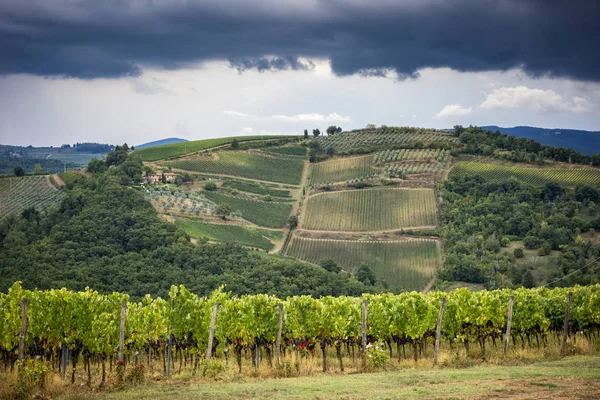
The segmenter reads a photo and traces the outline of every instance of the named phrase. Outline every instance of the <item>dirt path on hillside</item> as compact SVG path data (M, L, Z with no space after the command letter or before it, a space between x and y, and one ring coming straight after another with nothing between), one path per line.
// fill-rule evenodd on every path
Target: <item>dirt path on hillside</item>
M306 195L302 193L307 184L310 165L310 163L308 160L304 160L300 186L296 193L294 197L296 201L293 206L291 211L290 216L296 215L300 207L300 203L304 204L303 200L305 200ZM274 253L279 252L282 250L288 235L290 232L290 227L286 225L286 226L283 230L284 236L283 234L282 240L278 241L272 251ZM300 216L298 218L298 226L300 226L300 222L303 216L305 207L302 207Z
M66 184L58 174L53 174L55 175L48 176L47 181L49 185L54 186L50 180L49 178L52 177L56 183L56 186L65 186Z
M306 238L321 239L352 240L378 241L407 239L430 239L439 240L439 237L435 236L428 236L412 235L402 230L390 230L366 232L338 231L323 231L299 229L295 232L295 236ZM431 229L436 227L420 227L424 229L427 228ZM411 231L416 231L420 229L411 229Z

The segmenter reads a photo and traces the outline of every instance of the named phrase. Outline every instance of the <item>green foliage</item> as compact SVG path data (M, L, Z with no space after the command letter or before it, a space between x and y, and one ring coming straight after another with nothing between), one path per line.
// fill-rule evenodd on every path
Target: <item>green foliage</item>
M273 244L256 230L252 228L232 225L223 225L209 224L193 220L182 220L175 221L176 225L189 235L195 238L206 237L212 240L238 243L243 245L262 248L268 250L273 249Z
M101 173L107 171L107 166L106 164L103 160L93 159L88 163L87 170L88 172L93 173Z
M217 187L216 183L212 182L209 182L204 185L204 189L208 191L214 191L218 188Z
M522 248L518 248L514 249L513 255L517 258L523 258L524 256L524 252Z
M133 154L138 157L143 161L156 161L180 156L231 143L233 139L240 143L247 141L277 138L283 138L279 135L267 135L265 136L246 136L210 139L169 144L168 145L158 146L136 150Z
M270 202L265 202L230 196L222 194L219 192L206 192L206 197L210 200L218 204L229 205L232 210L240 210L243 218L258 225L273 228L279 228L284 227L292 209L292 203Z
M560 280L561 285L580 283L594 283L598 281L597 265L593 260L600 255L600 246L577 238L579 234L595 226L595 221L586 221L577 215L584 204L577 201L574 190L558 188L554 185L539 187L530 186L512 178L502 182L487 182L479 175L453 175L444 185L441 194L444 199L441 210L445 241L445 267L439 271L439 277L445 280L455 280L486 284L489 288L510 286L520 284L522 273L516 273L515 266L518 261L501 248L501 238L508 237L514 240L523 240L524 248L535 249L545 246L541 254L549 254L551 250L559 250L561 254L556 258L546 260L542 268L535 271L539 284ZM590 269L582 270L580 266L590 264Z
M21 166L17 166L13 168L13 174L17 177L21 177L25 176L25 172L24 168L20 167Z
M221 174L269 181L296 185L300 183L303 165L303 161L296 157L276 156L272 156L261 153L251 152L221 152L214 155L197 155L186 159L163 163L164 165L188 171L215 174Z

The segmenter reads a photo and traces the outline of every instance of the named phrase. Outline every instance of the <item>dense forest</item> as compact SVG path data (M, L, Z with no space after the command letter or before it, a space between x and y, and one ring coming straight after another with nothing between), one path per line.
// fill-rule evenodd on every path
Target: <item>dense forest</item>
M532 187L513 179L503 183L489 183L477 175L464 176L453 176L441 186L443 200L441 212L445 242L445 265L439 272L439 277L444 280L455 280L486 284L490 288L507 287L523 285L529 287L548 284L560 279L558 286L599 283L600 271L595 261L600 255L600 246L582 238L582 234L600 229L600 218L596 217L599 198L597 189L587 186L579 186L574 189L563 188L551 183L541 187Z
M141 162L124 157L123 145L107 157L110 169L100 160L94 162L96 173L90 178L68 182L66 195L58 210L41 213L33 209L28 209L18 216L11 216L0 223L0 291L5 291L17 280L23 281L23 287L45 289L59 287L81 290L88 286L105 293L115 291L127 292L138 299L147 293L167 297L171 284L183 284L197 294L207 294L221 285L235 294L265 293L283 296L302 294L316 295L357 295L382 289L372 285L369 279L364 279L364 283L346 273L276 256L230 244L192 244L187 236L174 225L159 218L156 211L140 192L128 186L141 177Z

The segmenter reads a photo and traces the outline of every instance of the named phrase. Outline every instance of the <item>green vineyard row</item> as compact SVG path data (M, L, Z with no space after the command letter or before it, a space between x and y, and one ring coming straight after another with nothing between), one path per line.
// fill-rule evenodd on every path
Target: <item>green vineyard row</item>
M374 189L320 193L309 197L305 205L306 209L302 227L306 229L317 230L346 231L374 231L429 226L434 226L438 223L435 197L433 189L395 189Z
M219 289L209 297L200 297L187 290L183 285L171 287L168 299L146 297L140 302L129 302L126 293L100 294L89 289L81 293L63 289L44 291L27 291L17 281L6 294L0 294L0 352L14 356L17 351L22 318L22 299L29 299L28 322L25 345L35 352L55 351L64 345L73 350L104 357L115 354L119 344L122 302L126 302L124 333L125 351L131 353L164 344L170 336L176 345L200 354L206 349L212 312L216 303L221 304L216 317L215 334L219 348L232 348L236 353L245 347L272 346L278 335L279 304L283 305L282 330L285 345L300 342L332 344L348 341L361 343L361 307L364 299L367 303L367 332L369 341L408 342L416 343L435 333L441 300L447 299L441 327L442 337L452 342L473 342L490 338L500 338L506 329L510 296L514 297L511 333L515 335L543 335L561 332L566 311L567 292L572 292L569 331L587 333L597 331L600 326L600 285L573 288L500 290L472 292L466 289L458 289L450 293L434 292L423 294L408 292L396 295L387 293L354 297L322 297L296 296L283 299L263 294L233 297Z
M534 185L542 185L552 182L568 186L572 186L582 184L586 184L596 186L600 186L600 169L584 168L532 168L481 163L482 162L459 162L453 168L451 174L456 175L478 174L488 181L499 182L503 182L510 178L516 178L526 183Z

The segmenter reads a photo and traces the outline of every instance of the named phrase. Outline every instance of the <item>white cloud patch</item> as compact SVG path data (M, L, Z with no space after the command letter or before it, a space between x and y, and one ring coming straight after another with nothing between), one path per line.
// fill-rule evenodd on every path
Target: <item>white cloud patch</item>
M462 117L471 114L473 110L471 107L467 108L462 107L460 104L455 104L451 105L445 105L439 113L434 116L434 118L438 119L452 117Z
M543 114L553 112L569 112L578 114L591 111L591 104L586 98L580 97L574 97L570 100L562 96L550 89L546 90L534 89L524 86L518 86L516 87L503 87L499 89L494 89L486 98L480 107L487 110L510 109L529 109L539 114Z
M257 116L232 110L225 110L220 113L227 115L258 120L274 121L278 121L292 123L330 123L353 122L350 116L343 116L336 113L323 114L315 113L307 113L291 115L272 115L264 117L260 116Z

